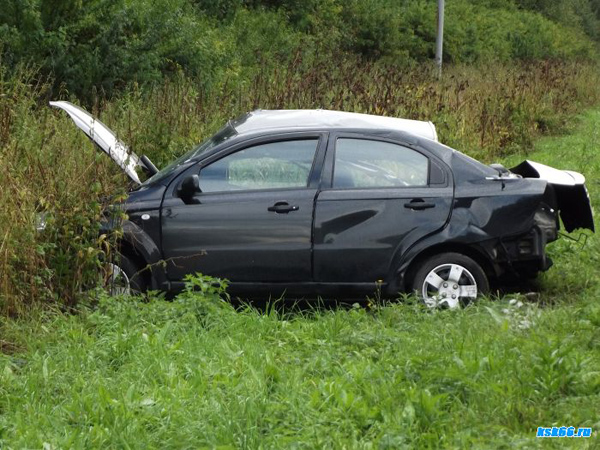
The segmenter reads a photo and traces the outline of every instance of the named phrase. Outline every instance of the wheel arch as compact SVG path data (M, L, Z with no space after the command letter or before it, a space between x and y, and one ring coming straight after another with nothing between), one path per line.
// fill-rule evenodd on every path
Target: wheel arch
M165 269L161 263L162 257L160 250L152 238L133 222L127 220L122 223L122 235L118 241L116 246L116 250L134 262L139 269L147 284L152 289L160 289L167 281Z
M420 265L426 260L433 256L444 253L458 253L466 256L474 260L483 270L489 279L495 278L497 273L492 263L487 255L481 250L471 245L456 243L439 243L426 248L419 252L409 261L407 266L401 275L401 289L411 288L414 277Z
M117 251L122 255L130 259L136 266L139 271L140 275L144 280L146 286L152 286L152 274L151 269L148 268L149 263L141 252L137 250L134 244L125 236L117 243Z

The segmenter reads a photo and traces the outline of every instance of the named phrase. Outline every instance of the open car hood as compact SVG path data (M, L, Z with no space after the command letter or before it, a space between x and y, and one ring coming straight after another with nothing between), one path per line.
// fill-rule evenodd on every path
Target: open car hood
M545 180L553 187L556 194L557 206L566 231L570 232L578 228L583 228L594 231L593 212L588 192L585 186L585 178L581 173L565 170L560 170L532 161L527 160L509 170L525 178L536 178Z
M138 185L141 184L139 177L135 169L142 166L140 159L135 153L130 152L127 148L108 127L81 108L66 101L51 101L49 105L63 110L67 112L77 127L81 129L99 148L110 156L132 181Z

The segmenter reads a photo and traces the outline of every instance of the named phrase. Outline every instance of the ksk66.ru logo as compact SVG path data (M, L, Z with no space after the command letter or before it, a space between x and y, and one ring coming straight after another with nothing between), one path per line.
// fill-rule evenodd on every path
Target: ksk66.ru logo
M579 427L579 428L571 426L569 427L564 426L560 427L537 427L537 437L591 437L592 433L592 427Z

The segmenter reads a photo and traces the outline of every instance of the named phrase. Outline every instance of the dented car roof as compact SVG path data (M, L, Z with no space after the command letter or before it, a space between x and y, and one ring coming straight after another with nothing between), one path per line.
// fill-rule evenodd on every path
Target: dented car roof
M417 136L426 138L434 141L438 140L436 129L432 122L348 112L330 110L316 109L314 110L258 110L248 113L233 121L232 124L239 134L265 130L288 129L315 129L319 128L328 129L332 128L337 129L381 129L407 132Z

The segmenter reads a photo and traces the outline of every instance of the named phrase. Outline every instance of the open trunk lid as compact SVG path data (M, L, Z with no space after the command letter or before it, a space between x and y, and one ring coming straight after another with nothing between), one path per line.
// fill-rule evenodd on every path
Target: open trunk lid
M77 127L81 129L99 148L110 156L132 181L138 185L142 184L135 169L138 167L143 167L140 158L134 153L129 151L127 147L116 136L108 127L81 108L66 101L51 101L49 105L63 110L67 112Z
M525 178L538 178L546 181L553 187L556 194L557 206L566 231L569 232L579 228L583 228L594 231L593 213L591 203L588 192L585 186L585 178L581 173L565 170L561 170L532 161L527 160L509 170Z

